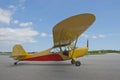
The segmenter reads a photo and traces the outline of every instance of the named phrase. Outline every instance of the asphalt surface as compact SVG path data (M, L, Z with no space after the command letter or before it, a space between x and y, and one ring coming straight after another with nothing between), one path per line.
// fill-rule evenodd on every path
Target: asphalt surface
M103 55L91 55L80 58L78 59L81 61L82 65L79 67L73 66L75 65L70 64L70 61L52 62L21 62L17 65L16 66L12 64L15 62L15 61L8 57L9 56L0 55L0 80L120 80L120 54L107 54Z

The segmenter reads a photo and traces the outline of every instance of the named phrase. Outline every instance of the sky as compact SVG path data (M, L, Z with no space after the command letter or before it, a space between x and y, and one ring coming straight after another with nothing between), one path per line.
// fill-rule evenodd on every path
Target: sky
M77 45L78 46L85 46L86 44L86 40L89 39L89 50L111 49L114 50L120 50L120 4L119 6L120 0L0 0L0 51L4 52L5 51L12 51L12 47L16 44L20 44L24 47L26 51L30 52L39 51L52 47L53 45L52 28L58 23L66 18L67 18L74 15L86 13L91 13L95 15L96 17L96 21L91 25L89 29L84 32L79 38Z

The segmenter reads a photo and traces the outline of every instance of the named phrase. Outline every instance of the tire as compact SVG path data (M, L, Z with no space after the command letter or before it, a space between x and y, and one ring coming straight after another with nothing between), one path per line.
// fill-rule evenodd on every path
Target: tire
M75 66L80 66L81 64L81 62L80 61L76 61L75 64Z

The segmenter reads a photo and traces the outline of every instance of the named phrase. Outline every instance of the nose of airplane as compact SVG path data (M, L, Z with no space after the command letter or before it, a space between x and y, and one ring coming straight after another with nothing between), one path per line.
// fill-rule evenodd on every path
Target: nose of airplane
M74 50L70 52L69 57L76 58L81 57L87 54L88 52L88 47L81 47L77 48Z
M77 54L76 57L81 57L87 54L88 52L88 47L81 47L83 48L78 48Z

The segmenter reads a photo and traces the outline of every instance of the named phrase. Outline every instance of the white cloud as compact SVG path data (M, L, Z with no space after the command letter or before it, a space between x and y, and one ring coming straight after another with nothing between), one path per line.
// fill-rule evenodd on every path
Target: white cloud
M96 35L98 34L94 35L82 34L81 36L86 38L97 39L101 38L105 38L106 36L102 34L100 34Z
M23 22L19 24L19 26L24 27L28 27L32 26L33 23L31 22Z
M42 37L53 37L53 35L52 34L48 34L44 32L43 32L39 35Z
M30 28L15 28L17 29L9 28L0 28L0 42L7 43L5 42L14 43L18 43L29 42L30 43L35 42L37 41L33 38L39 34L38 32Z
M16 7L13 5L9 5L10 10L11 9L14 9Z
M22 6L24 7L21 7L22 11L23 10L27 7Z
M15 24L21 27L28 27L32 26L33 22L21 22L18 20L13 20L11 21L14 25Z
M11 23L15 24L19 24L19 20L13 20L13 22Z
M42 32L41 35L41 37L46 37L48 35L46 33Z
M87 36L89 35L83 34L80 36L87 38L89 37Z
M105 38L106 36L102 34L101 34L97 36L99 36L99 38Z
M19 2L18 7L23 10L24 9L25 9L24 3L25 5L26 0L19 0Z
M17 7L13 5L9 5L8 7L11 11L15 12L13 11L16 11Z
M0 22L7 24L11 23L10 22L10 21L12 14L9 10L3 9L0 8Z
M97 39L98 37L94 35L95 36L91 36L92 39Z
M7 9L4 9L0 8L0 22L4 23L5 24L9 24L11 22L12 16L15 12L19 10L20 11L19 9L23 9L21 10L25 9L24 2L25 4L26 0L19 0L18 3L18 5L17 6L13 5L9 5ZM20 24L24 26L25 25L31 25L33 23L26 24L28 23L24 24L25 23L21 24L23 23Z
M0 8L0 22L4 23L5 24L9 24L10 22L14 22L10 20L14 17L12 15L17 11L21 12L20 11L20 9L23 10L25 9L24 3L25 5L26 0L18 0L17 3L17 5L11 5L13 4L7 5L9 6L5 9ZM24 27L29 26L33 25L32 24L32 22L27 22L29 23L21 23L20 25ZM16 25L16 22L15 23Z

